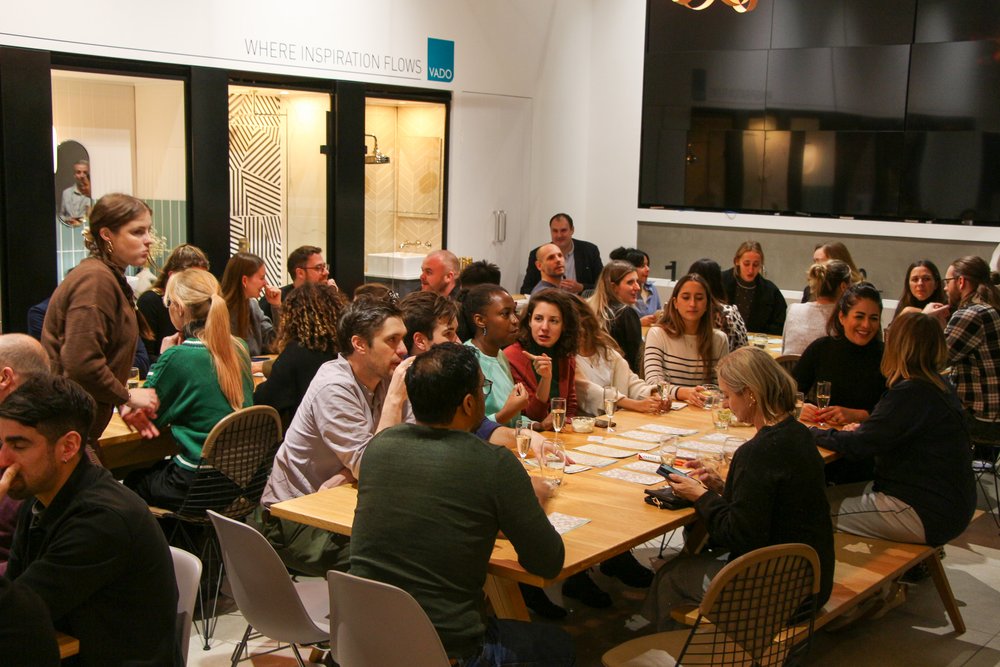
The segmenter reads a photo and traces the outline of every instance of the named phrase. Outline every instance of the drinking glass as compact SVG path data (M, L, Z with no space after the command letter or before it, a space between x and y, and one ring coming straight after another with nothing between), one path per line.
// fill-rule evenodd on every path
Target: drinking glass
M515 421L515 438L518 454L522 461L522 463L526 463L527 456L530 451L531 439L531 420L527 418L523 417Z
M675 435L664 435L660 440L660 445L659 450L661 462L663 465L673 466L675 462L678 448L678 437Z
M127 389L135 389L139 387L140 381L140 371L138 367L131 367L129 373L127 384Z
M566 453L561 443L556 440L551 440L547 439L543 441L542 452L541 470L542 474L554 492L556 488L562 484L565 472L566 458Z
M712 413L714 428L719 431L727 431L732 417L732 411L727 407L723 401L716 399L715 398Z
M723 445L723 466L727 475L732 462L733 457L740 446L743 444L744 440L733 437L727 437Z
M802 392L796 392L795 399L795 404L794 415L796 420L799 420L801 417L802 408L805 400L804 393Z
M613 386L606 386L603 390L604 411L608 419L607 433L613 433L615 432L612 426L612 419L614 415L616 407L616 403L618 398L618 390Z
M660 398L660 407L658 411L660 415L668 413L670 409L670 401L668 398L668 384L664 382L656 383L657 392Z
M566 416L566 398L555 397L550 400L550 410L552 417L553 429L556 433L556 440L558 443L558 436L565 424Z
M724 454L723 450L718 452L703 452L698 456L698 460L703 468L707 470L715 473L721 477L722 476L722 472L721 468L724 463Z
M828 407L830 402L831 386L831 381L818 381L816 384L816 393L817 407L824 409ZM826 426L822 421L818 424L821 426Z
M704 398L704 401L702 407L706 410L711 410L716 401L722 397L721 390L717 385L711 384L707 384L703 386L701 393Z

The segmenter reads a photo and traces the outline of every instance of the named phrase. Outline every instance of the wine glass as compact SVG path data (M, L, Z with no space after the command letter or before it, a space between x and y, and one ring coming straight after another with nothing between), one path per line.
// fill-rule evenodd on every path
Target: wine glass
M552 417L553 429L556 433L556 440L558 443L558 436L565 424L566 416L566 398L556 397L550 400L550 410Z
M540 466L542 474L553 491L563 483L563 478L565 473L566 457L565 449L559 441L547 439L543 441L542 450L542 459L540 462Z
M603 392L604 410L608 419L607 433L614 433L613 424L612 419L614 415L618 398L618 390L613 386L605 386Z
M828 407L830 402L831 386L831 381L818 381L816 384L816 392L817 408L824 409ZM825 426L824 422L820 421L819 426Z
M523 417L515 421L515 438L518 454L522 461L526 466L526 460L530 450L531 440L531 420Z

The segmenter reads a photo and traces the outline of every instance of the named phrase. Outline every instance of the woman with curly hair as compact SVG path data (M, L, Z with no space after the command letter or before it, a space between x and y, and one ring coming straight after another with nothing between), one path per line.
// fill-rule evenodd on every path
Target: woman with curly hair
M337 357L337 321L344 305L341 295L336 288L326 284L306 283L290 292L283 302L280 331L276 344L279 354L273 364L269 378L258 386L254 394L254 403L273 406L278 412L286 429L295 413L319 366Z
M514 382L523 384L528 393L528 403L523 412L530 420L541 421L543 429L551 431L550 399L554 397L566 398L566 421L577 415L577 400L575 388L575 358L578 341L578 319L571 295L558 289L544 289L532 295L521 323L518 341L504 349Z

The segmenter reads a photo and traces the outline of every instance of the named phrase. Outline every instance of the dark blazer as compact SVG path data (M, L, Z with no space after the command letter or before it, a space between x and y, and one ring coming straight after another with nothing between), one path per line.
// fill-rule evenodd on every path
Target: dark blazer
M143 500L114 479L106 469L93 466L84 454L69 478L37 521L31 512L38 502L35 498L22 503L8 566L8 577L35 592L47 606L55 628L80 640L79 664L86 666L127 665L164 667L181 664L175 633L177 594L171 555L164 535Z
M574 238L574 262L577 281L583 284L585 290L594 289L599 275L603 267L599 249L595 244ZM535 264L538 246L530 252L527 265L525 277L520 289L521 293L527 295L541 279L541 275Z
M765 333L775 335L782 335L787 307L786 301L778 287L772 282L758 275L756 279L757 285L751 307L750 317L744 319L748 332ZM729 304L735 304L735 294L737 287L734 269L730 268L722 273L722 283Z

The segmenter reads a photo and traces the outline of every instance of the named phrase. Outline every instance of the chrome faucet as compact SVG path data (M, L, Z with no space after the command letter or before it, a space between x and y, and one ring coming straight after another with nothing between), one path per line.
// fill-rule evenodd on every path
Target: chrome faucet
M431 241L421 242L417 240L415 241L404 241L399 244L399 249L402 250L408 247L417 247L415 248L425 247L429 250L432 246Z

